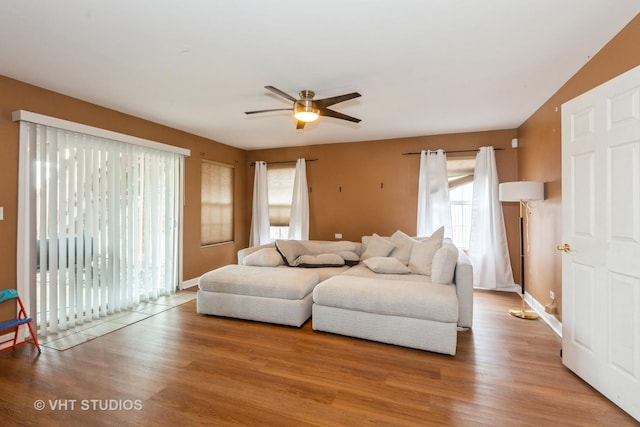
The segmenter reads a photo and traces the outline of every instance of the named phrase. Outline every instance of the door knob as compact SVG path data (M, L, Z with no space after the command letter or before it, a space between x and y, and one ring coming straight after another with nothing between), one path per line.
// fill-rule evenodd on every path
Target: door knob
M562 251L566 253L571 251L571 248L569 244L565 243L562 245L556 247L558 248L555 248L559 251Z

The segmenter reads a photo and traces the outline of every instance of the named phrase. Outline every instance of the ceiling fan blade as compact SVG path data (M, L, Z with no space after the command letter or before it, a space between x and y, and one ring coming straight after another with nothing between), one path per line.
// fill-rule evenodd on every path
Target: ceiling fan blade
M264 88L273 92L291 101L296 103L297 99L290 95L272 86L265 86Z
M268 112L275 111L291 111L294 109L290 108L286 108L282 109L270 109L262 110L250 111L244 113L246 114L252 114Z
M299 120L297 122L296 129L303 129L305 126L306 122Z
M327 108L321 108L320 113L321 116L330 117L349 121L357 123L358 123L362 120L357 118L341 113L335 111Z
M358 92L354 92L348 94L316 100L316 102L321 108L326 107L342 102L362 96Z

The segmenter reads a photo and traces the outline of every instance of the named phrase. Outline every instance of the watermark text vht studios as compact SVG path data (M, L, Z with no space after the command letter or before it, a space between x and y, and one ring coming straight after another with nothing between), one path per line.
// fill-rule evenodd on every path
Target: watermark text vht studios
M41 399L34 401L34 408L39 411L47 410L54 411L139 411L143 409L143 404L141 400L121 399L52 399L42 400Z

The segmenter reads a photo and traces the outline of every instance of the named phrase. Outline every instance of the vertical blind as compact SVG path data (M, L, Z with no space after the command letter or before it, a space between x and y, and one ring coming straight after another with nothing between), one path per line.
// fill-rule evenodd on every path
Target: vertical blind
M37 321L41 334L51 333L136 305L141 301L152 300L177 288L181 280L180 247L183 155L29 122L22 121L21 134L35 150L35 161L31 162L35 193L36 264L35 289L31 289L31 298L35 297L37 308Z

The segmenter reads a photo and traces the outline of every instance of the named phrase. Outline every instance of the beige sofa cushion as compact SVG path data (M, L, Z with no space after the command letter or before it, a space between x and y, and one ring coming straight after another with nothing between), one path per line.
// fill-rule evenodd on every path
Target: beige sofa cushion
M458 319L458 301L454 286L430 283L405 281L394 281L382 279L358 277L354 276L338 275L324 281L317 285L313 292L314 303L319 305L392 316L407 317L441 322L456 323Z
M385 274L405 274L409 273L409 268L404 264L397 259L392 257L372 257L364 260L363 263L372 271L376 273Z
M358 265L351 267L346 271L341 274L345 276L354 276L366 278L378 278L386 280L408 281L412 281L424 283L431 283L430 276L409 273L409 274L404 273L400 274L392 274L388 273L383 275L375 272L370 269L363 262Z
M203 291L243 295L294 300L302 299L310 293L319 281L319 275L312 269L306 269L282 267L271 268L267 267L243 266L234 264L222 267L204 274L198 281L199 289Z
M432 263L431 279L433 283L448 284L453 283L454 275L458 257L458 250L456 246L447 242L441 248L437 250L433 258Z
M408 265L412 251L414 245L417 241L398 229L390 238L391 242L396 246L389 256L398 259L403 265Z
M307 240L303 240L298 242L305 248L306 252L311 254L332 253L351 252L357 255L360 255L360 245L361 244L349 241L327 241Z
M301 255L296 259L296 266L301 267L330 267L341 266L345 264L345 260L338 254L332 253L322 253L324 254L313 255L309 254Z
M433 258L438 249L442 247L444 235L444 227L442 227L437 230L429 237L423 240L416 242L413 246L409 263L409 268L412 273L424 275L431 275L432 265Z
M275 247L282 256L286 264L291 267L302 266L308 267L331 266L341 266L346 264L355 265L359 260L359 255L360 245L353 242L345 241L338 241L334 242L324 241L292 240L276 240Z
M374 234L366 240L366 247L362 253L361 260L365 260L369 258L376 257L386 257L397 247L391 241L376 234Z
M306 253L305 248L301 245L300 241L294 240L276 240L275 247L280 254L283 258L286 264L290 266L294 266L298 257Z
M243 259L243 264L247 266L274 267L281 265L285 265L283 259L279 252L274 248L262 248L245 256Z

